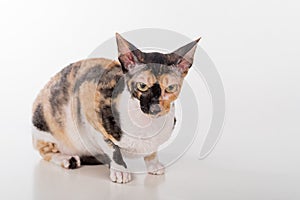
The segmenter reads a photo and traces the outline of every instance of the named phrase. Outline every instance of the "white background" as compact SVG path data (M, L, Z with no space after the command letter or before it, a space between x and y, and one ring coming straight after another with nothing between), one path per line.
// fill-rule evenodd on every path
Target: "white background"
M201 46L213 60L223 80L227 102L227 115L223 135L214 152L205 161L197 161L197 166L205 166L203 170L212 169L196 180L200 190L190 191L183 186L194 180L182 180L181 192L207 199L299 199L300 161L300 129L299 125L300 111L300 30L299 26L300 12L300 5L298 1L259 0L243 1L234 0L220 1L155 1L79 1L25 1L1 0L0 5L0 89L1 95L0 112L1 138L0 136L1 174L0 182L4 199L33 199L35 184L32 177L32 167L37 164L39 157L31 148L30 126L31 106L36 94L52 75L70 63L87 57L95 47L118 32L123 32L147 27L168 29L181 33L191 38L202 36ZM182 171L190 172L189 166L185 165ZM192 147L193 155L199 148ZM170 192L165 192L165 200Z

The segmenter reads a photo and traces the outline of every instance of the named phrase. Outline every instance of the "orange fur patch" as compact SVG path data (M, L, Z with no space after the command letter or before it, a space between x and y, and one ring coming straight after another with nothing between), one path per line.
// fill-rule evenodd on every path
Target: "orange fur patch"
M55 143L47 142L41 140L37 140L36 142L36 146L35 147L39 152L41 156L42 156L44 160L49 161L50 161L53 155L59 153L59 151L56 144Z
M149 155L144 157L145 162L146 161L149 161L154 160L157 156L157 152L155 152Z

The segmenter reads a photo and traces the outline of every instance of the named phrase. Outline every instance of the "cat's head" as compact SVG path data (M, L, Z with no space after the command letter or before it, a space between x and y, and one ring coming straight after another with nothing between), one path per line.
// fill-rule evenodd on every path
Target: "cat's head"
M127 87L133 98L136 98L139 102L141 110L146 114L154 116L160 116L169 112L171 104L174 100L176 100L180 92L183 82L183 80L193 63L193 59L197 44L200 38L170 53L166 54L155 52L147 53L140 50L117 33L116 35L118 50L118 58L122 66L123 70L126 74L125 79Z

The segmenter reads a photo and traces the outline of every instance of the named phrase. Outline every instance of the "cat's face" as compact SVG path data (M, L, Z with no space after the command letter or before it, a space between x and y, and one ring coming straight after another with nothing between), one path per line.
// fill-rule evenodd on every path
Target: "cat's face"
M195 51L199 39L188 44L171 53L167 54L157 53L159 52L148 53L142 52L127 41L118 34L116 35L119 53L119 60L123 68L124 72L126 72L125 79L127 87L133 98L136 98L139 102L141 110L146 114L154 116L160 116L169 112L171 104L174 100L176 100L180 92L182 86L183 80L192 64Z
M163 65L161 64L152 63L150 64L143 64L139 65L134 73L128 72L126 80L127 85L128 89L134 98L138 99L140 103L140 107L143 112L147 114L154 115L162 115L168 112L170 108L170 104L178 97L181 87L183 79L180 75L174 68L174 66Z

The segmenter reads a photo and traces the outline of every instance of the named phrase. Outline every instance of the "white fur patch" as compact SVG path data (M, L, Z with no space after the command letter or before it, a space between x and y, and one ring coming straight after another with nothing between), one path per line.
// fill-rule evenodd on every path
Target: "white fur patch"
M174 123L175 109L173 104L168 114L155 118L150 116L143 113L140 108L139 101L131 97L131 95L126 88L121 95L119 100L118 109L120 116L120 122L123 133L121 140L116 144L122 149L122 153L129 154L133 157L145 156L157 151L158 147L166 141L168 140L172 133Z
M148 162L147 164L146 162L148 173L154 175L161 175L165 173L165 169L163 165L161 163L157 162Z
M69 169L70 163L70 159L73 158L76 160L76 168L80 167L80 165L81 165L79 156L73 156L65 155L58 153L60 154L54 154L51 159L51 162L61 166L64 168Z
M38 130L35 126L32 125L32 130L33 144L35 148L37 145L37 141L43 141L48 142L57 143L57 140L53 137L51 133L46 132Z
M67 119L66 129L68 136L72 143L76 148L76 152L69 152L69 154L84 155L95 155L104 153L102 152L103 145L107 145L104 140L102 134L94 129L94 128L88 121L85 116L86 115L81 114L79 123L76 117L75 112L73 115L73 110L71 110L69 105L66 109L66 113Z
M130 182L132 178L131 179L131 174L128 172L124 172L116 170L111 168L110 171L110 177L111 181L118 183L125 183Z

